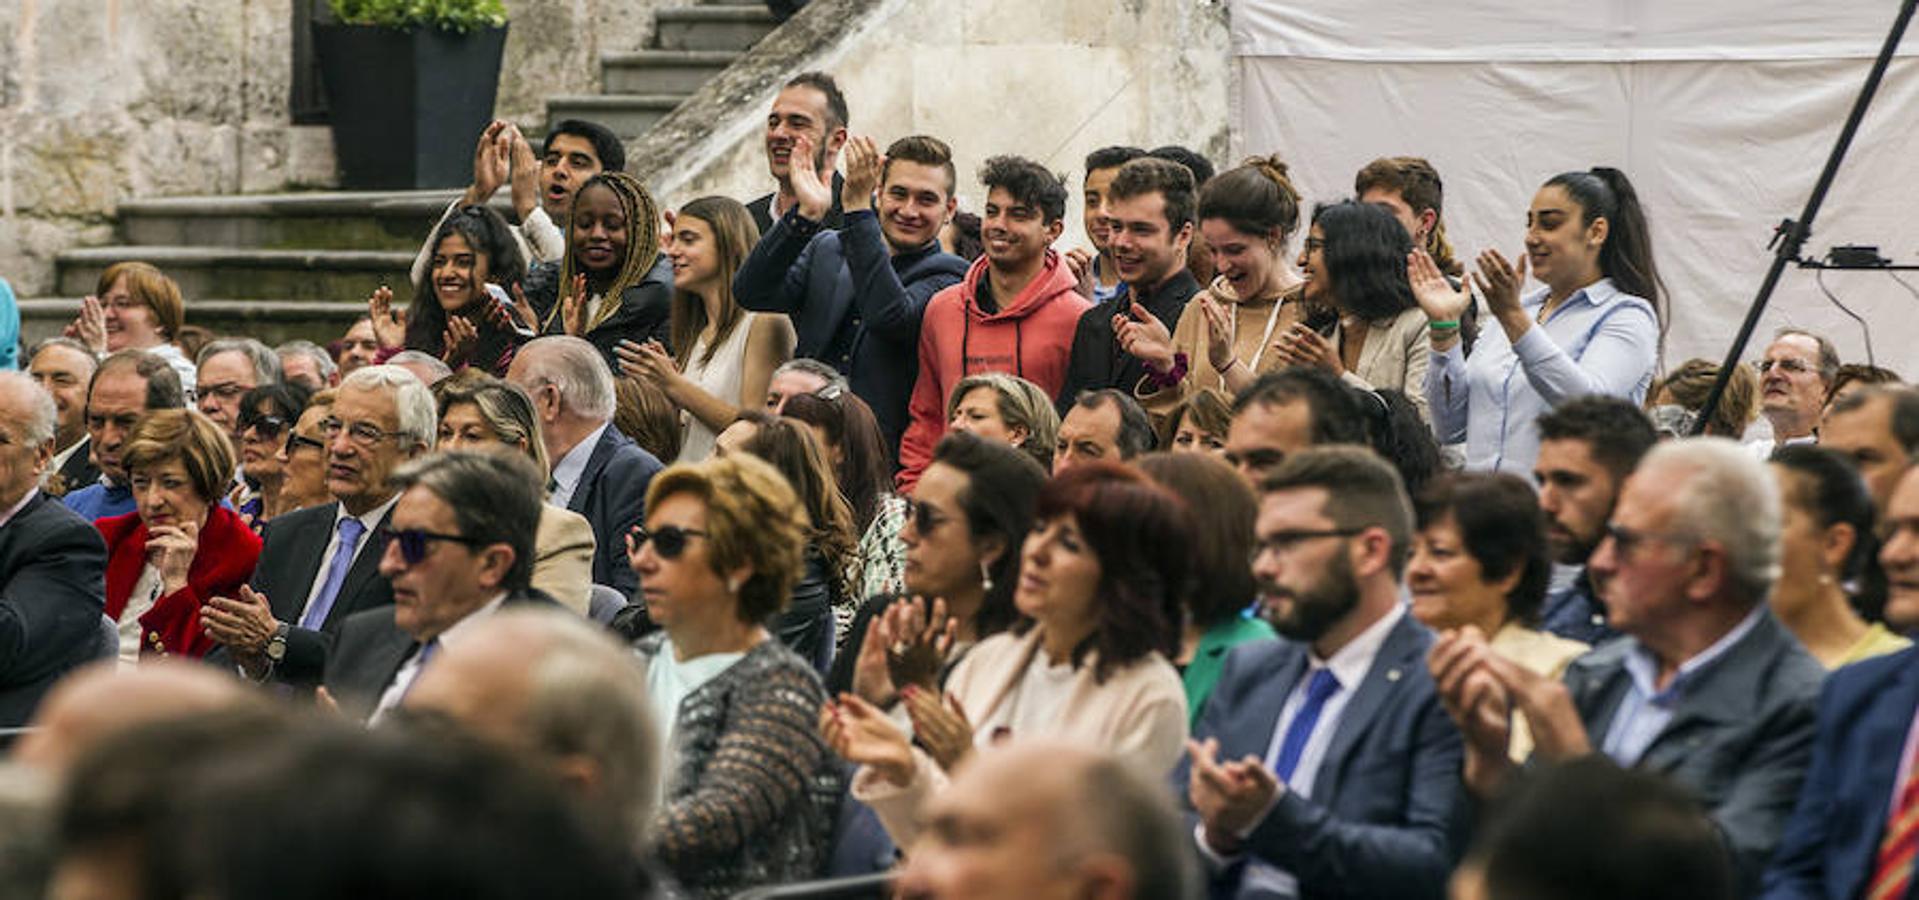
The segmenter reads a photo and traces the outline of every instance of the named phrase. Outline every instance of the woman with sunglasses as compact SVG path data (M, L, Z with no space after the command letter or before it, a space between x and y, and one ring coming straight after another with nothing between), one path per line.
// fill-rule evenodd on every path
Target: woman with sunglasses
M854 777L851 796L871 806L898 847L910 847L917 835L923 802L945 786L948 772L977 747L1038 738L1065 739L1108 752L1143 771L1167 772L1182 753L1188 731L1184 686L1167 657L1177 651L1181 605L1192 563L1192 522L1183 502L1130 467L1105 460L1073 466L1045 483L1038 502L1038 525L1024 540L1014 603L1024 618L1012 630L981 641L950 673L942 693L913 686L902 688L919 750L881 710L850 692L822 712L820 726L832 748L861 767Z
M550 474L537 414L528 395L515 385L470 368L436 384L432 389L440 412L436 447L441 450L494 450L525 455L545 480ZM586 517L548 502L542 504L539 527L536 535L531 586L579 613L588 613L592 589L592 562L597 542Z
M297 383L271 383L254 388L243 396L238 421L240 468L249 491L239 496L235 508L257 534L267 521L290 510L281 498L285 481L285 466L281 454L290 428L300 417L308 402L308 389Z
M645 523L626 538L629 561L641 578L643 602L659 630L638 640L635 646L647 669L648 695L665 742L664 791L653 829L657 856L689 894L725 898L746 887L818 878L827 860L844 782L838 762L812 727L826 698L811 665L771 636L764 624L784 606L802 570L807 518L795 493L773 466L748 454L734 453L695 464L676 464L654 476L647 492Z
M299 510L332 502L333 498L326 485L326 444L320 423L329 417L337 393L333 388L313 394L287 433L276 455L282 474L277 502L279 508L269 518Z
M144 655L204 656L216 643L201 627L201 607L209 598L232 595L251 578L262 544L237 513L221 505L234 469L234 453L224 429L198 410L164 409L146 414L129 436L122 455L137 506L134 513L100 519L95 523L106 544L105 613L119 624L121 664L133 665Z

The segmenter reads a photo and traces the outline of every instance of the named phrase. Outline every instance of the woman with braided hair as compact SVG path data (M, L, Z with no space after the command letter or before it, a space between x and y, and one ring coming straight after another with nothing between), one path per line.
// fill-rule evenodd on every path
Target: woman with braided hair
M622 172L603 172L588 180L574 195L567 234L567 250L560 262L536 265L526 276L525 295L536 315L540 333L577 335L596 345L613 371L620 371L615 349L623 339L640 344L652 339L670 348L669 323L673 285L670 264L660 250L658 206L640 181Z

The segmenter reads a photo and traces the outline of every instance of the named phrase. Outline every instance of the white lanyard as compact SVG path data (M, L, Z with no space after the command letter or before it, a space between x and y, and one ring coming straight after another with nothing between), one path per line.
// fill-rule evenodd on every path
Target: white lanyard
M1284 291L1274 299L1259 345L1249 365L1249 371L1256 376L1259 372L1259 362L1268 346L1276 326L1279 313L1284 301ZM1236 345L1238 314L1241 303L1236 303L1231 320L1233 327L1229 342ZM1226 380L1223 372L1216 372L1222 389L1226 389Z

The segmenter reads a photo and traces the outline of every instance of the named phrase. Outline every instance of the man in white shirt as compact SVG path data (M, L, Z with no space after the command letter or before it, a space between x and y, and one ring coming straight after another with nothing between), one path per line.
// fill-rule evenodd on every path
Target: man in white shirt
M1399 601L1414 523L1411 505L1394 467L1364 447L1341 445L1309 448L1290 454L1262 480L1254 566L1264 615L1284 640L1243 644L1229 654L1174 782L1191 806L1195 840L1208 865L1215 897L1266 898L1332 895L1440 899L1457 854L1462 814L1456 780L1461 760L1460 736L1442 708L1422 660L1433 638Z
M52 337L35 344L29 356L28 370L34 380L54 398L57 417L54 455L49 468L49 488L56 496L95 483L100 475L99 469L91 464L86 423L86 408L89 385L99 361L79 340L63 337ZM57 491L50 484L52 475L59 475L62 481Z
M401 492L385 529L391 537L380 556L380 572L392 585L394 605L358 612L345 622L326 668L326 689L346 712L375 722L401 703L439 651L467 640L482 621L508 604L535 604L559 608L555 601L529 589L541 502L540 478L528 459L517 454L453 451L430 456L401 467L392 478Z
M1770 425L1772 440L1756 442L1755 451L1761 459L1767 458L1775 447L1812 441L1827 399L1827 393L1840 364L1836 348L1825 336L1794 328L1781 328L1757 365L1761 381L1761 412Z

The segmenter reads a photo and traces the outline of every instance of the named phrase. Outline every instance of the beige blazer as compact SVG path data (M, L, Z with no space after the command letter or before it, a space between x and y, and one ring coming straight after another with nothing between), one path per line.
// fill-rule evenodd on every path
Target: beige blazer
M1156 654L1109 674L1103 685L1094 681L1095 658L1090 654L1078 669L1078 677L1055 731L1043 737L1079 742L1115 754L1152 778L1163 779L1184 752L1187 718L1183 683L1174 667ZM969 722L985 722L1008 700L1041 649L1037 627L1022 636L1002 632L977 644L952 671L944 690L959 702ZM918 812L924 801L946 786L947 776L932 759L916 748L914 778L901 788L863 766L855 775L852 796L872 807L897 846L910 847L918 832Z
M1509 622L1497 631L1488 644L1490 650L1532 672L1558 680L1572 660L1590 651L1589 645L1515 623ZM1528 723L1522 713L1516 713L1512 720L1509 754L1514 761L1523 762L1530 756L1533 746Z
M1185 306L1171 335L1175 353L1185 353L1188 358L1188 372L1184 380L1175 388L1161 388L1149 378L1142 379L1135 389L1135 396L1153 417L1156 425L1168 417L1185 397L1203 388L1225 389L1223 377L1211 364L1207 349L1209 326L1196 294ZM1269 321L1273 324L1267 343L1303 318L1303 304L1298 301L1302 291L1297 287L1279 297L1277 312L1273 305L1229 303L1234 321L1233 344L1235 358L1259 375L1281 368L1277 354L1263 350L1261 338L1266 335Z
M592 580L592 563L596 547L595 537L587 519L579 514L549 504L543 504L536 540L531 586L547 594L566 607L582 615L588 612Z
M1420 308L1414 306L1391 319L1375 321L1368 327L1356 367L1342 376L1347 383L1362 390L1391 389L1402 391L1417 408L1422 419L1431 422L1425 386L1431 356L1428 318ZM1335 325L1331 343L1338 347L1342 338L1343 326Z

